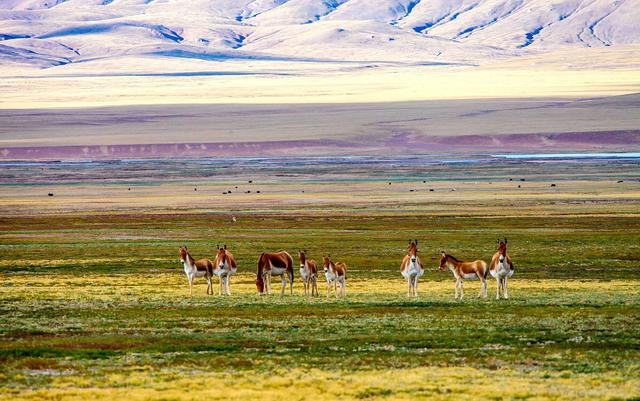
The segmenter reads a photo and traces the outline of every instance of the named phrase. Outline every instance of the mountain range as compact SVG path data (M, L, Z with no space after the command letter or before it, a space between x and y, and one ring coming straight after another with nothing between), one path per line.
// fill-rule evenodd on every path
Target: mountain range
M216 61L239 60L246 64L262 60L324 63L364 63L427 64L432 63L476 65L487 61L575 48L621 46L640 43L640 0L207 0L0 0L0 66L47 68L72 64L110 62L117 68L119 59L158 60L170 59Z

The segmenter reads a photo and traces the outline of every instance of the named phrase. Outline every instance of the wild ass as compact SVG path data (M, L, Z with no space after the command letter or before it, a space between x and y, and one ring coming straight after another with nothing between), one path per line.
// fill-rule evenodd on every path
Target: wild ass
M293 282L294 278L293 267L293 260L290 254L285 251L279 251L281 252L271 253L263 252L258 259L257 269L256 284L258 291L261 294L265 293L270 294L272 293L271 282L271 276L280 276L282 281L282 286L281 295L284 295L287 282L289 279L290 287L290 293L293 294Z
M306 258L306 251L299 251L300 270L300 274L303 281L304 289L304 294L308 296L318 296L317 279L317 264L314 260Z
M449 268L456 280L455 293L455 299L462 299L464 295L464 291L463 287L464 279L473 279L478 278L481 282L481 288L478 297L487 297L487 287L486 278L488 271L486 262L479 260L471 262L464 262L457 259L451 255L449 255L442 251L440 261L439 270L443 270Z
M418 296L418 280L424 273L424 269L421 261L417 254L418 251L417 246L418 241L417 240L410 240L408 247L407 254L403 259L401 265L401 275L407 280L408 288L408 296Z
M231 296L230 285L230 277L237 272L237 267L235 259L232 253L227 250L227 246L225 244L222 248L217 245L218 251L214 264L214 274L218 276L220 281L219 290L219 296L224 292L224 295Z
M196 261L191 256L186 245L179 248L180 257L180 261L183 265L185 273L187 276L189 284L189 292L192 297L192 290L193 282L196 277L205 277L208 283L207 290L207 294L213 294L212 283L212 277L214 269L214 266L210 259L204 258Z
M504 241L498 240L498 250L493 256L491 261L489 270L491 275L497 280L496 300L500 298L501 291L504 299L508 299L508 287L507 280L514 274L514 267L510 258L507 254L507 240L505 237Z
M323 256L323 262L324 272L327 283L327 298L331 297L330 296L331 288L331 283L335 284L334 285L334 291L337 299L339 296L346 297L346 271L347 267L345 263L340 262L334 263L331 259L330 255L327 256ZM338 292L337 285L340 284L340 293Z

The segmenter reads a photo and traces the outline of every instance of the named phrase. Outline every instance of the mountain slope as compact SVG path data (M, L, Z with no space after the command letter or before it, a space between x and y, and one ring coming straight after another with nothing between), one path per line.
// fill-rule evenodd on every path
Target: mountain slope
M578 47L616 46L640 43L640 0L301 0L0 0L0 64L49 67L122 57L160 57L198 54L201 60L216 60L237 58L324 61L370 63L453 63L480 64L489 60Z

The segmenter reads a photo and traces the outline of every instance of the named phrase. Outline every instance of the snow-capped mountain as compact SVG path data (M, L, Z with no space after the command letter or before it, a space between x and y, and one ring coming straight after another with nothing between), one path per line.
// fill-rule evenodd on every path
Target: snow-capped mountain
M480 64L488 60L559 50L568 47L600 47L640 43L640 0L0 0L0 65L44 67L108 60L121 57L214 60L289 60L301 62L424 63L451 63Z

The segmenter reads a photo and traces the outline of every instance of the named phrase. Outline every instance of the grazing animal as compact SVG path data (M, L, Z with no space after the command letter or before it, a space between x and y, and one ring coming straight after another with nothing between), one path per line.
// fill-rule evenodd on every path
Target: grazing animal
M339 296L346 297L346 272L347 268L346 264L339 262L334 263L330 256L323 256L323 262L324 272L327 283L327 298L331 297L330 296L332 282L333 284L336 297L337 299ZM338 292L338 283L340 286L340 292Z
M287 280L290 282L290 293L293 294L293 283L294 279L293 266L293 260L290 254L285 251L279 251L281 252L271 253L263 252L258 259L257 270L256 285L259 293L261 294L265 293L270 294L272 293L271 284L271 276L280 276L282 281L282 287L281 294L283 296L286 288Z
M306 251L299 251L300 270L300 274L303 281L304 289L304 294L309 296L315 296L319 295L318 293L317 280L317 264L315 260L309 259L306 258Z
M208 283L207 294L213 294L212 283L212 279L214 268L214 266L210 259L204 258L196 261L191 256L186 245L179 248L180 257L180 261L183 265L185 273L187 276L189 284L189 293L192 297L192 290L193 282L196 277L205 277Z
M417 240L410 240L408 247L407 254L403 259L401 265L401 275L407 280L408 288L408 296L418 296L418 280L424 273L424 269L421 261L417 254L418 251L417 246L418 241Z
M477 278L481 280L481 288L478 297L487 297L487 287L486 278L488 271L486 262L479 260L471 262L463 262L450 255L449 255L442 251L440 261L439 270L443 270L449 268L456 280L455 293L455 299L462 299L464 295L464 288L463 290L464 279L473 279Z
M229 278L237 272L237 267L235 259L232 253L227 250L227 246L225 244L222 248L217 245L218 251L214 264L214 269L213 273L218 276L220 281L219 294L220 296L224 291L224 295L231 295Z
M493 256L491 261L489 270L492 277L494 277L497 281L496 299L500 298L501 291L504 299L508 299L508 287L507 280L514 274L514 267L510 258L507 254L507 240L505 237L504 241L498 240L498 250Z

